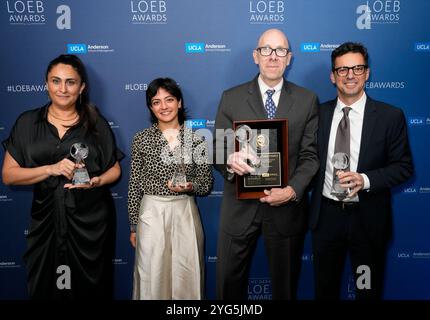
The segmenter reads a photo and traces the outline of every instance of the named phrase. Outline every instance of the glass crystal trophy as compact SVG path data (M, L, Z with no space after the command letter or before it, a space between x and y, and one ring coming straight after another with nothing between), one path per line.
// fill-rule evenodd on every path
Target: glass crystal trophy
M186 175L185 165L183 163L179 163L176 168L171 180L172 182L172 187L185 186L187 182Z
M338 171L346 171L349 166L349 158L348 154L342 152L338 152L333 155L332 160L333 168L334 172L333 179L331 194L332 195L336 197L340 200L343 200L350 192L350 188L346 188L342 187L337 174Z
M72 179L72 184L74 185L89 184L90 182L90 178L87 170L84 166L84 162L83 160L88 157L89 150L88 146L83 143L76 143L71 146L70 152L71 156L75 159L77 165L81 165L84 167L79 168L75 168L74 173Z
M240 146L240 150L246 152L251 156L247 160L248 165L253 168L259 168L261 165L261 160L257 153L258 146L262 143L265 138L261 139L263 137L254 135L251 128L247 125L241 125L236 129L235 134L235 139L239 142Z

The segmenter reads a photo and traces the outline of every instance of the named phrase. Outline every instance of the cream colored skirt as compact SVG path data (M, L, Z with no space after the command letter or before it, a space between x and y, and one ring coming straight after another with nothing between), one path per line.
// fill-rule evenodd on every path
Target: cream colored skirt
M203 299L204 275L204 267L203 244L204 236L197 206L193 197L185 195L177 196L160 196L144 195L141 203L139 220L136 233L137 241L135 259L133 287L133 300L199 299Z

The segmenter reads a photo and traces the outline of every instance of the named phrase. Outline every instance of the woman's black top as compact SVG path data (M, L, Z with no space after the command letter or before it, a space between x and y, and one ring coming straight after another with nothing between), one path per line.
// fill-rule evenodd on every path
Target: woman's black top
M112 298L112 261L114 249L115 219L115 211L112 197L107 185L88 189L65 189L63 185L70 182L65 176L52 176L34 185L30 227L27 237L28 246L24 259L27 268L29 296L34 299L85 299ZM124 156L117 148L113 134L107 121L96 112L95 130L89 132L81 125L70 128L60 140L56 127L47 121L48 105L44 107L25 112L19 116L8 139L3 142L5 148L21 167L32 168L56 163L65 158L75 161L70 155L70 147L77 142L85 143L89 148L89 155L84 161L90 177L99 176L110 168Z

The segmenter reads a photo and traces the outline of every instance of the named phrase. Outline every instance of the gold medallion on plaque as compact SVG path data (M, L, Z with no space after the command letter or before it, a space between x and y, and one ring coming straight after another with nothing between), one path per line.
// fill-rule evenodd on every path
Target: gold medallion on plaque
M255 138L254 143L257 150L259 150L263 149L267 147L269 142L269 137L265 134L258 134Z

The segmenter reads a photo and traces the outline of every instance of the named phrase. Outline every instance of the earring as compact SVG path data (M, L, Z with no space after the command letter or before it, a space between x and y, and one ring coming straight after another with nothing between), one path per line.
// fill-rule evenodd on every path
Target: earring
M82 105L82 96L80 92L79 99L79 104Z

